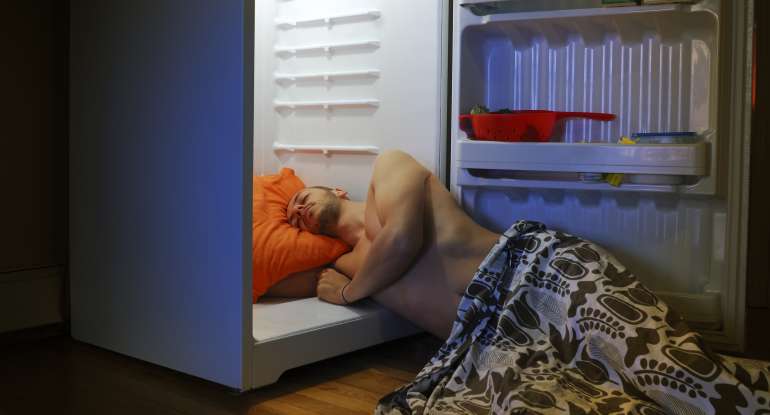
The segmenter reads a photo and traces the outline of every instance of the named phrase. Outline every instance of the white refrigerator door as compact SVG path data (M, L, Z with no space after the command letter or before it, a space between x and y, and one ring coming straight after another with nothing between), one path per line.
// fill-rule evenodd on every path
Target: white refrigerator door
M255 174L273 173L280 167L291 167L309 185L337 186L348 190L353 199L364 199L374 156L392 147L404 150L443 177L446 76L445 46L448 3L440 0L299 0L291 1L257 0L255 92Z
M251 145L251 30L253 6L243 1L182 0L111 2L96 0L71 1L70 235L71 327L73 338L241 390L248 384L251 345L250 286L250 201Z

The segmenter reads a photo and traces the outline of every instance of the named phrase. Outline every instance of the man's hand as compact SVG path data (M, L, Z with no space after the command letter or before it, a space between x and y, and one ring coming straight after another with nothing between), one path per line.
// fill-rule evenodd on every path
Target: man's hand
M317 291L317 295L321 300L335 304L342 305L346 305L350 303L343 297L342 290L351 280L344 275L331 268L327 268L318 273Z

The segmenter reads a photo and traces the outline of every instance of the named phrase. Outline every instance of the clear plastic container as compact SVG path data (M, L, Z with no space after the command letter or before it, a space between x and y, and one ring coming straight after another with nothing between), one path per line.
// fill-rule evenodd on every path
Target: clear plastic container
M646 132L644 133L635 133L630 137L638 144L692 144L697 143L700 139L699 135L694 132Z

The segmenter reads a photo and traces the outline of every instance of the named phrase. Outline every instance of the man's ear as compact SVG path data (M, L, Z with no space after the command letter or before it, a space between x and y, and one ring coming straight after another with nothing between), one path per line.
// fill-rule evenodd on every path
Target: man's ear
M334 194L339 198L343 199L347 199L349 200L348 192L338 188L334 188L333 191Z

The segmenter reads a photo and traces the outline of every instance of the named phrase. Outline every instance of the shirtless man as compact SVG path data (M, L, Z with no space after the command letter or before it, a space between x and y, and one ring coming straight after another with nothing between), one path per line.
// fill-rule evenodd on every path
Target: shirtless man
M380 303L440 338L448 337L459 301L478 266L500 236L475 223L458 205L453 197L434 175L408 154L398 151L388 151L376 159L365 203L349 201L345 192L338 189L306 188L295 194L289 203L287 212L290 224L305 230L341 238L354 248L334 262L333 267L320 272L317 285L317 297L334 304L348 304L370 296Z
M745 379L759 378L759 373L738 377L738 367L713 354L673 311L638 282L628 270L601 247L574 236L547 229L537 222L518 221L502 237L474 223L433 175L406 153L393 151L378 156L365 203L351 202L340 189L304 188L291 198L287 211L290 224L306 230L342 238L354 248L317 276L317 296L330 303L347 304L369 296L446 342L412 382L380 400L377 414L430 413L511 413L517 411L543 413L723 413L748 404L747 413L759 413L760 405L769 411L765 382L761 388L744 384ZM675 378L672 383L651 376ZM770 370L764 369L762 376L770 379Z

